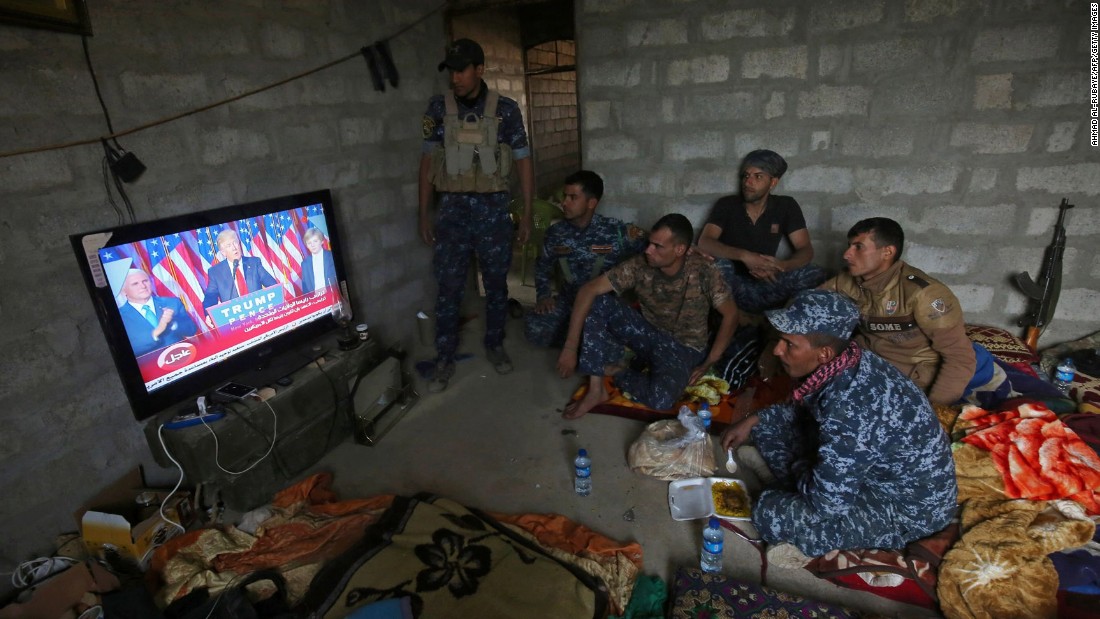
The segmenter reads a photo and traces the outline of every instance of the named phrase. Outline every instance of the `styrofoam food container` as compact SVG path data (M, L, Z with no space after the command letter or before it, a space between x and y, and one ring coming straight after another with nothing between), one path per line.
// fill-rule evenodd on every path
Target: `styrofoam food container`
M673 519L679 521L706 518L713 516L732 521L749 521L750 517L736 517L719 515L716 511L711 490L711 486L716 483L730 483L738 485L748 496L747 490L743 482L737 478L715 477L693 478L671 481L669 485L668 500L671 515ZM750 497L749 502L750 514L752 506Z

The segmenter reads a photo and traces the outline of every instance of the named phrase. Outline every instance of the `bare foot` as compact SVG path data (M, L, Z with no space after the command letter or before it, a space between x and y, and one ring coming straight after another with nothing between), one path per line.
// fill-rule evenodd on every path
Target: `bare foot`
M614 364L609 364L604 367L604 376L615 376L623 371L628 367L626 361L621 361Z
M580 400L571 403L564 409L562 418L571 420L580 418L598 405L610 399L610 397L603 385L603 378L599 376L589 376L589 387L586 393Z

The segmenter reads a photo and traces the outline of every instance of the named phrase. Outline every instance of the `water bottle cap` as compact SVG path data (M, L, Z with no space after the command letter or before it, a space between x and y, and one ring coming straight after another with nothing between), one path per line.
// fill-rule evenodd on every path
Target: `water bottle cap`
M711 516L709 520L708 526L711 528L719 528L720 526L719 520L716 516Z
M583 457L587 457L587 453L586 449L582 448L578 450L578 456Z
M709 411L709 402L702 402L700 407L700 411Z

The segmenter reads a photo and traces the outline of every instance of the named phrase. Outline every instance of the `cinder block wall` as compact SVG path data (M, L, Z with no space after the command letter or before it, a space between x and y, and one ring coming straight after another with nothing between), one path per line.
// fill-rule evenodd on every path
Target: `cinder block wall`
M485 65L484 80L489 87L516 101L523 112L525 127L530 131L530 122L527 111L528 107L524 77L524 64L518 16L514 9L503 8L495 11L482 11L472 14L457 15L453 17L450 26L454 39L469 38L479 42L485 54Z
M148 167L147 173L127 188L139 221L324 187L333 190L348 251L346 256L355 315L387 343L411 343L416 310L431 306L430 250L416 239L416 173L421 141L421 116L429 96L446 87L435 67L444 54L443 18L436 0L291 2L273 3L233 0L213 4L176 1L138 3L109 0L89 3L95 35L87 44L114 127L118 132L199 107L308 71L392 35L430 13L430 17L390 42L401 80L398 88L376 93L361 57L246 99L120 138ZM76 528L71 513L82 501L141 461L163 476L174 472L154 467L139 423L133 420L68 243L69 234L117 224L101 175L102 148L97 144L0 159L0 347L6 352L0 360L0 496L0 565L10 568L23 559L49 550L55 533ZM0 24L0 151L6 152L94 138L108 133L86 66L79 36Z
M1004 0L847 0L806 3L796 1L717 3L700 0L586 0L578 3L578 65L584 165L605 175L607 212L648 225L664 212L680 211L701 227L715 199L738 190L737 167L743 155L754 148L771 148L786 156L791 167L776 192L795 196L804 208L820 265L839 269L847 229L860 218L879 215L898 219L908 235L905 259L944 281L957 293L969 320L1013 328L1026 303L1008 279L1020 270L1038 275L1062 196L1078 206L1070 212L1062 294L1055 321L1039 343L1045 346L1100 330L1100 258L1095 250L1100 237L1100 150L1088 145L1088 2L1027 3Z
M560 189L565 178L580 167L580 158L576 74L575 70L531 75L527 81L531 94L531 134L535 147L536 185L538 197L549 197ZM575 65L575 42L560 40L545 43L528 50L528 70L549 69L562 66Z

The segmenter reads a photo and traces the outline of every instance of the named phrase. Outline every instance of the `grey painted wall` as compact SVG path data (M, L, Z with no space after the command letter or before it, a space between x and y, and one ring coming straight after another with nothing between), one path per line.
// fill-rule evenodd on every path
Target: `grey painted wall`
M1062 196L1078 206L1071 212L1064 284L1056 320L1040 341L1040 347L1100 330L1100 323L1100 150L1088 145L1088 3L969 0L716 2L708 0L583 0L578 3L578 65L584 165L605 175L607 212L648 224L664 212L681 211L700 227L717 197L738 191L737 168L742 156L754 148L771 148L786 156L791 167L775 192L795 196L804 208L820 265L839 269L847 229L858 219L879 214L899 220L909 237L904 258L952 286L970 321L1013 327L1025 300L1009 283L1009 276L1024 269L1037 276Z
M138 155L149 171L126 189L141 220L320 188L333 189L345 239L351 247L348 266L353 307L386 343L411 342L415 311L431 306L430 251L415 238L416 182L422 115L428 97L446 84L435 70L444 50L443 17L439 12L390 42L401 77L399 88L376 93L361 57L252 97L121 138L122 145ZM0 159L0 346L6 353L0 363L0 471L1 565L10 567L32 554L48 551L56 533L76 528L71 514L82 501L141 461L169 479L175 473L153 466L139 423L133 420L68 244L68 234L116 224L101 179L102 148L98 144ZM176 2L138 3L106 0L89 4L95 33L88 46L115 129L120 131L218 101L310 70L393 34L439 7L437 0L293 2L234 1L214 3ZM108 133L84 60L80 36L0 25L0 151L6 152L93 138Z

